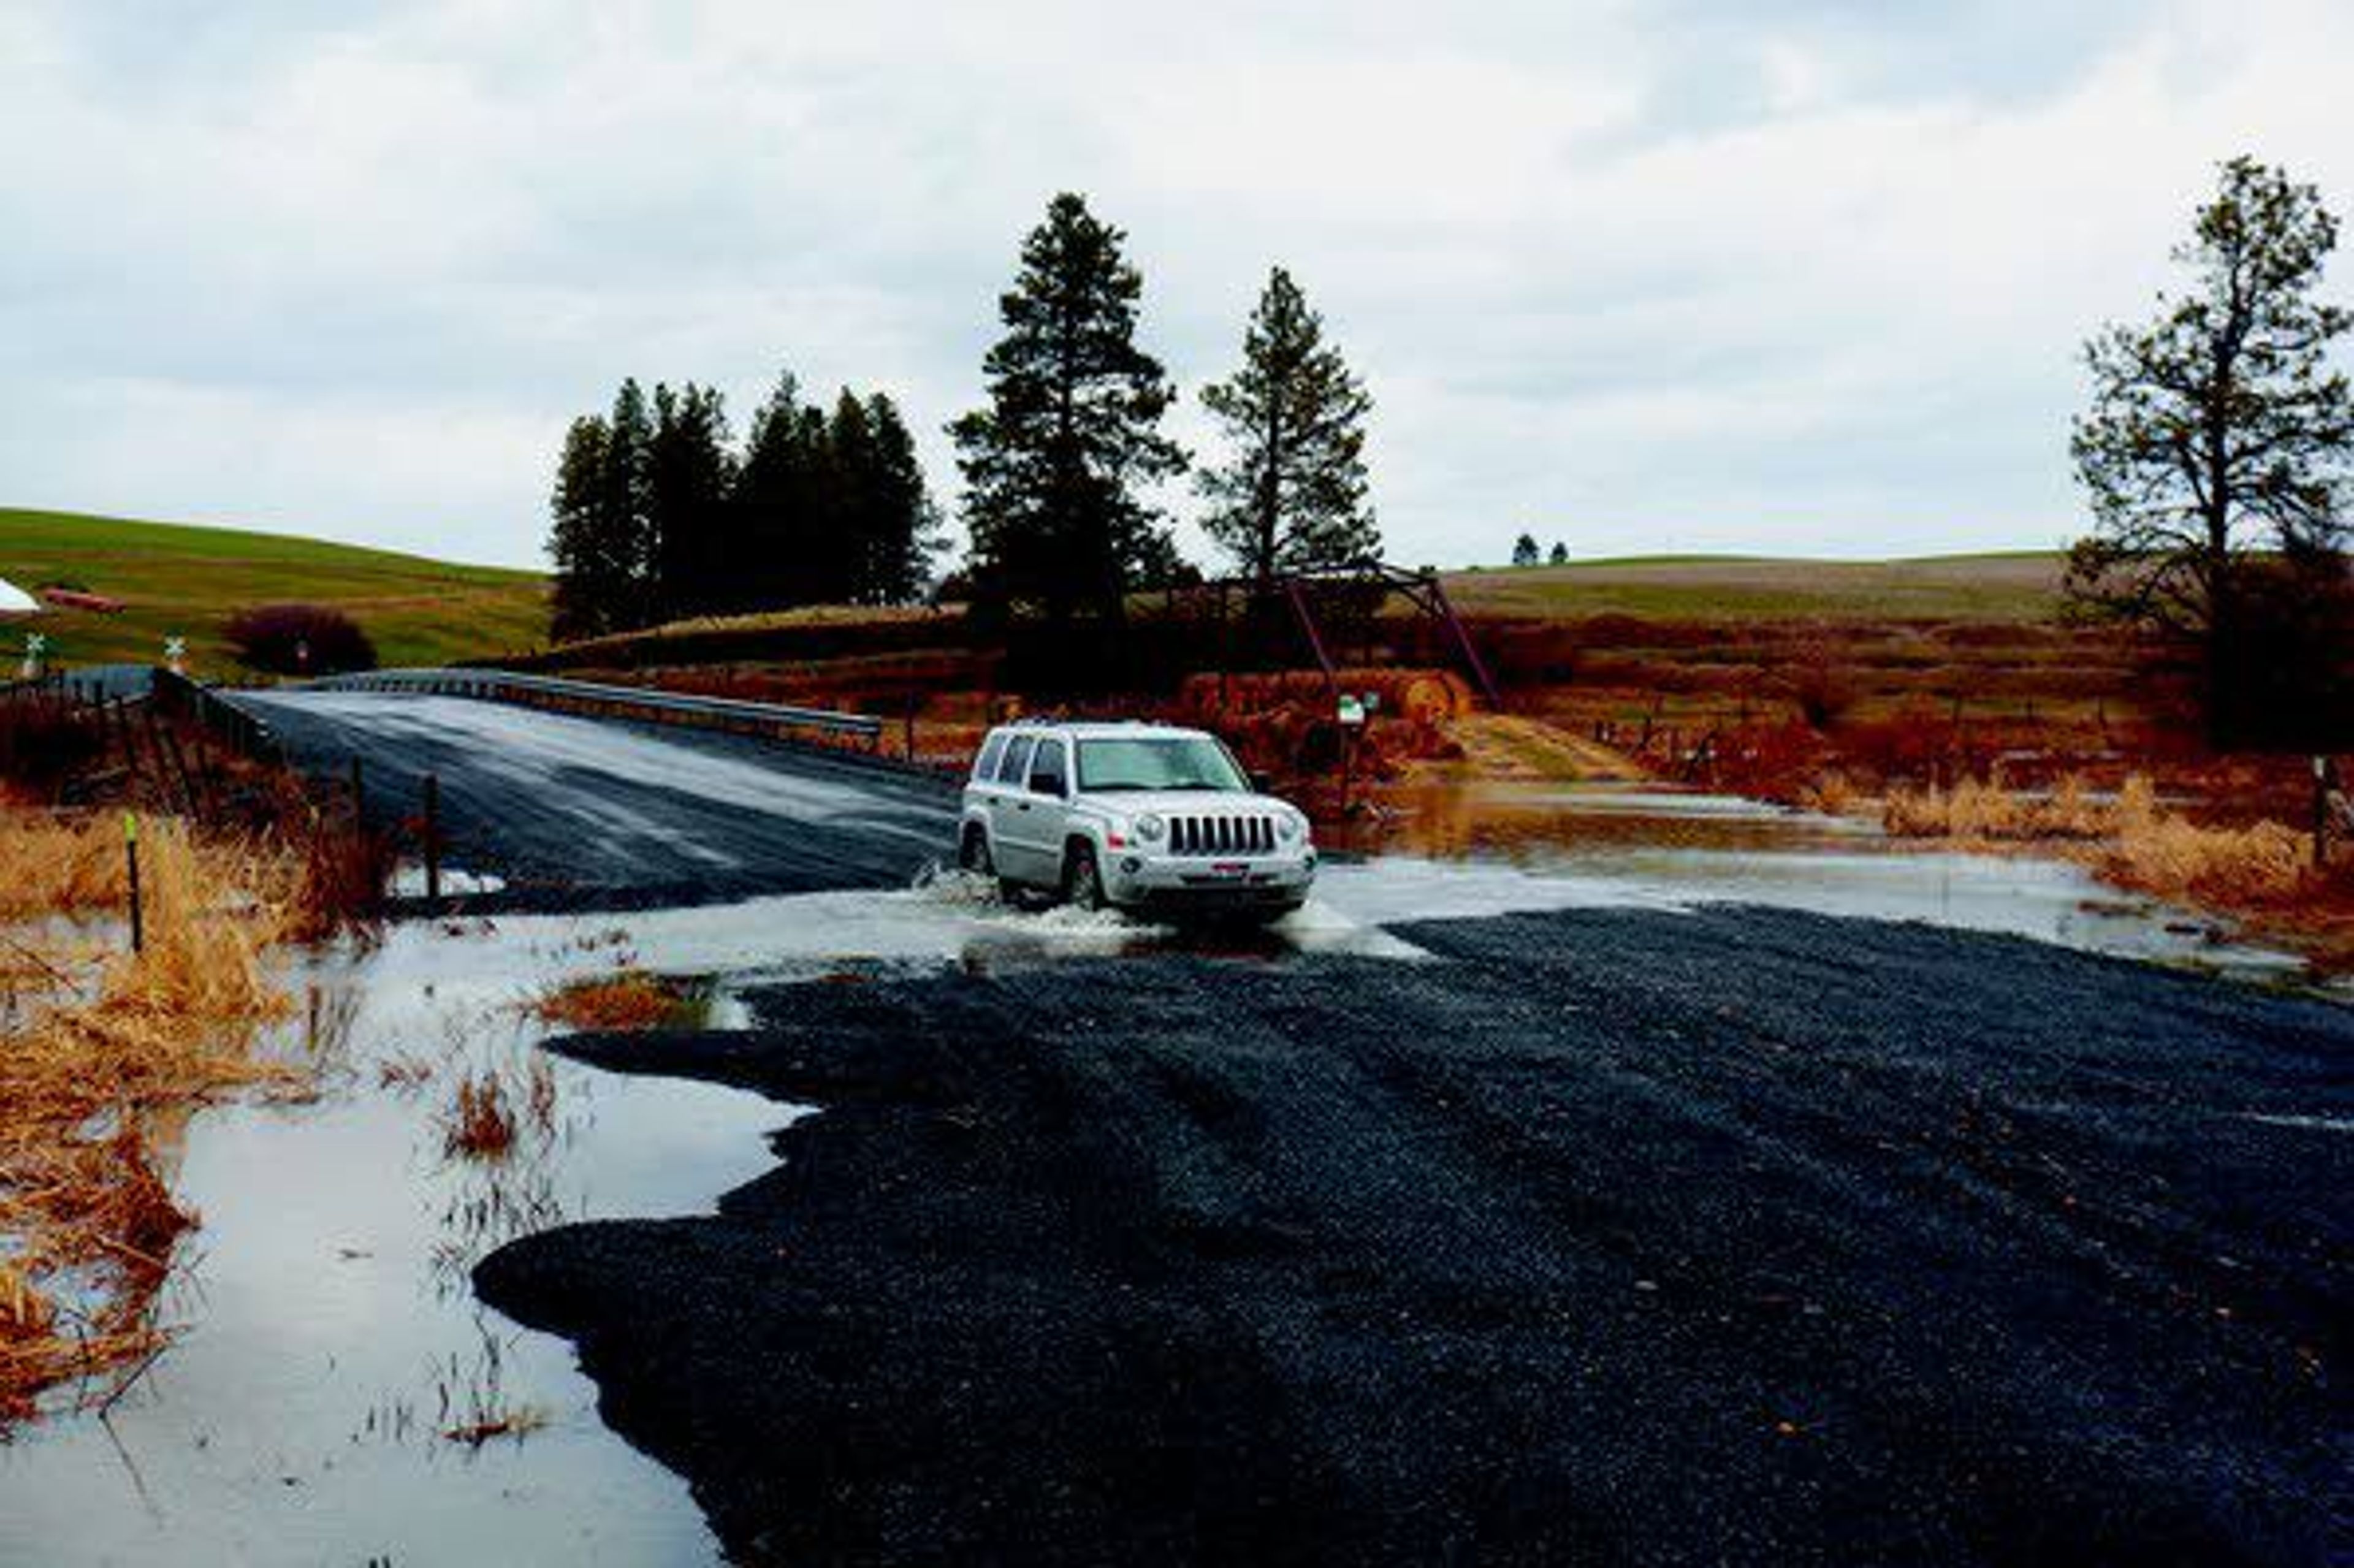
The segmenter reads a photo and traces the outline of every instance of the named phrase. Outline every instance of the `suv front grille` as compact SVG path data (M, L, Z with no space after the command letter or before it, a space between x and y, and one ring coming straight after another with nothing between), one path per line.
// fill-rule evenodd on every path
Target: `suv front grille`
M1274 852L1276 840L1274 818L1263 815L1203 815L1172 817L1169 825L1171 853L1177 855L1264 854Z

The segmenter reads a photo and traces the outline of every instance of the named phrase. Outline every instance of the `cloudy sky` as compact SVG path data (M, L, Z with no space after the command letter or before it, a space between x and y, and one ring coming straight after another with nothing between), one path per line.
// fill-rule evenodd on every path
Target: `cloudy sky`
M2342 0L1691 0L1307 5L1034 4L344 4L0 0L0 502L268 526L490 562L536 563L550 468L564 425L625 376L717 383L740 417L784 365L818 387L883 386L911 413L943 494L955 483L943 423L980 397L979 366L1020 238L1062 188L1126 228L1147 284L1143 336L1187 391L1225 372L1269 264L1290 267L1379 400L1370 456L1393 556L1411 563L1498 559L1522 527L1586 556L1665 549L1877 555L2054 544L2076 525L2064 429L2084 391L2074 347L2103 318L2142 315L2218 160L2243 150L2284 164L2354 216L2354 6ZM2332 291L2354 297L2354 259L2343 259Z

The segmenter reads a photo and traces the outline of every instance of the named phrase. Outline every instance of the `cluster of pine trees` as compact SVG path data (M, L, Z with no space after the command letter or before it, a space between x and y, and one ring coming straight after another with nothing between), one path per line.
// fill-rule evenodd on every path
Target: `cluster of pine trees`
M561 641L691 616L815 603L901 603L923 592L938 528L908 433L887 397L842 395L830 413L801 403L790 375L755 416L742 455L733 453L721 396L707 387L623 385L610 414L574 422L558 465L550 548L557 570L554 635ZM1164 367L1137 342L1142 279L1123 253L1126 237L1066 192L1023 242L1014 284L999 301L1004 334L983 360L989 401L948 427L959 450L970 552L955 587L983 611L1119 623L1129 592L1200 578L1180 554L1154 491L1193 468L1193 456L1159 428L1178 394ZM1225 441L1226 460L1195 471L1204 528L1243 577L1265 588L1283 573L1375 560L1382 551L1363 458L1371 395L1323 336L1321 321L1288 272L1274 268L1244 336L1241 366L1201 393Z
M1142 279L1123 254L1124 233L1093 216L1079 195L1063 193L1024 242L1013 287L1000 298L1003 335L983 361L990 401L951 425L966 486L963 512L972 539L968 588L977 608L1032 610L1056 623L1083 616L1117 625L1128 592L1193 577L1149 491L1191 467L1191 456L1159 428L1176 394L1162 365L1136 343ZM1362 453L1371 396L1322 335L1321 322L1287 271L1275 268L1246 333L1241 367L1202 395L1229 446L1227 461L1197 473L1205 528L1246 577L1264 588L1281 572L1360 563L1381 553Z
M567 430L554 487L550 550L556 568L552 633L559 641L592 636L684 618L819 603L897 604L923 591L939 530L909 432L887 395L841 393L831 410L801 402L796 380L787 373L754 417L741 452L735 449L721 394L691 382L677 389L657 384L650 399L633 378L622 383L609 414L578 418Z

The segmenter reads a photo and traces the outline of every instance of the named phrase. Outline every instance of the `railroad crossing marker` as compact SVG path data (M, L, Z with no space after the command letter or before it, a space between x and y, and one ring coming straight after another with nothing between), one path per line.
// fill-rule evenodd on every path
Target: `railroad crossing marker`
M21 674L23 679L31 680L38 678L43 672L44 655L48 641L44 633L33 632L27 635Z
M179 636L166 636L164 645L165 662L172 673L185 675L185 665L186 648L186 638Z

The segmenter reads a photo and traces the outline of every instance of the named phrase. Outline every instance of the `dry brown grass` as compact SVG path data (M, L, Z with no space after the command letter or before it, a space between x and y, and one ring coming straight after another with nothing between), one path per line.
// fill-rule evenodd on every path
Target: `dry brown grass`
M126 864L121 820L111 815L16 810L7 812L0 837L0 917L18 918L122 909L125 904Z
M1857 810L1861 802L1861 796L1846 774L1833 768L1801 788L1797 798L1797 803L1806 810L1834 816L1845 815Z
M49 942L34 964L11 972L11 1023L0 1027L0 1232L13 1246L0 1295L0 1421L29 1413L41 1391L62 1381L91 1375L151 1356L164 1340L152 1312L177 1235L195 1221L175 1203L150 1155L148 1129L155 1118L236 1086L298 1085L297 1069L255 1059L249 1049L255 1025L285 1013L290 1002L263 969L262 952L283 934L297 870L290 855L245 844L200 843L178 822L161 821L142 824L143 950L97 958ZM121 908L123 893L121 820L16 815L0 825L0 866L7 870L5 913L17 916ZM55 1289L66 1278L94 1288L74 1292L98 1305L68 1312Z
M2202 823L2164 806L2147 778L2136 773L2110 798L2095 797L2073 778L2063 778L2048 795L2027 795L1967 779L1951 790L1891 791L1883 821L1892 835L1949 840L1980 849L2035 843L2064 844L2066 853L2107 881L2162 898L2221 910L2303 947L2316 964L2328 969L2354 963L2354 863L2342 850L2331 866L2315 867L2308 835L2274 820L2232 824Z
M1885 831L1897 837L1953 839L1972 842L2013 842L2100 840L2116 834L2122 823L2120 803L2095 800L2073 774L2061 779L2048 794L2009 790L1999 784L1965 778L1949 790L1932 786L1925 789L1893 789L1887 796L1882 815Z
M452 1104L442 1118L444 1152L451 1157L482 1160L502 1160L515 1145L518 1130L516 1117L510 1107L507 1088L494 1071L461 1075Z
M2115 828L2098 867L2105 875L2121 884L2167 896L2186 896L2244 908L2291 904L2325 891L2329 879L2311 866L2309 839L2278 821L2260 821L2245 826L2203 826L2160 808L2147 781L2137 777L2127 781L2115 808Z
M642 1031L667 1027L693 1020L699 999L682 982L641 969L625 969L615 975L565 982L529 1003L531 1014L543 1022L578 1030Z

